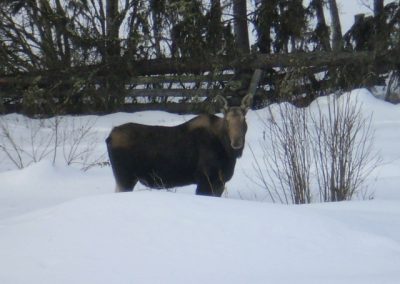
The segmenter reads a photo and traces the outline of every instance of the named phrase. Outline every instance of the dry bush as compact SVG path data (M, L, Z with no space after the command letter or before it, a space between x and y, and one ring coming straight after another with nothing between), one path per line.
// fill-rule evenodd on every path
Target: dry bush
M398 70L389 73L389 77L387 86L386 91L385 100L389 102L397 104L400 103L400 70Z
M82 170L86 170L96 165L103 165L106 159L104 153L97 158L94 146L98 144L99 138L93 130L95 120L87 119L83 120L69 119L61 117L56 117L47 120L43 119L31 119L24 117L17 116L14 120L0 117L0 153L16 167L20 169L28 166L33 163L38 162L44 159L51 159L54 165L60 159L67 165L79 165Z
M52 145L55 139L55 135L51 129L46 128L42 120L34 120L24 117L17 117L12 120L0 117L0 150L13 165L20 169L30 165L32 163L38 162L49 156L52 153L53 149ZM19 131L15 130L20 127Z
M310 181L311 150L308 141L307 115L304 109L298 109L286 103L279 105L279 122L273 117L263 123L266 128L263 142L261 144L263 152L263 158L260 163L252 150L254 161L254 169L256 173L256 179L258 184L267 189L269 196L273 202L301 204L311 202Z
M81 165L82 168L86 168L90 167L90 164L97 162L97 159L93 157L95 155L93 146L97 144L98 140L96 133L92 131L94 125L96 121L94 120L90 120L78 121L73 119L67 121L63 126L60 132L61 144L62 152L65 163L68 165L76 164Z
M348 200L358 193L363 193L365 179L378 164L377 155L372 152L373 140L373 132L371 128L371 116L365 118L361 111L361 104L357 101L352 101L350 96L340 98L336 96L330 96L324 109L318 103L316 111L312 112L308 109L300 109L287 104L279 104L276 119L270 110L271 118L264 121L265 130L264 139L261 144L263 156L260 160L253 152L255 176L252 180L267 190L270 198L273 202L301 204L316 201L315 195L319 195L320 202ZM315 190L312 186L318 186Z
M335 201L350 200L354 195L362 190L366 178L376 166L379 160L373 152L373 138L374 134L371 127L371 122L372 116L364 117L361 108L361 104L357 101L352 101L350 96L340 99L334 96L329 98L327 106L324 111L319 105L316 113L311 116L311 123L310 128L312 132L310 136L312 140L314 159L319 190L319 197L320 201Z

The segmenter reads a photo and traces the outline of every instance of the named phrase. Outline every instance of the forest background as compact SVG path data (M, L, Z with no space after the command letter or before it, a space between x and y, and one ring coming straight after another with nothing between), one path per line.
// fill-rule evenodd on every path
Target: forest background
M183 113L205 111L213 111L208 103L219 93L234 102L244 96L254 69L262 69L263 73L254 101L254 108L259 108L274 102L289 101L298 106L306 106L317 97L361 87L385 86L385 100L399 103L400 1L377 0L364 1L371 9L371 15L359 14L354 16L354 24L346 31L342 31L337 0L256 0L252 1L240 0L141 0L137 1L125 0L9 0L0 2L0 112L18 112L29 115L51 116L61 114L109 113L116 111L135 111L145 109L156 109Z

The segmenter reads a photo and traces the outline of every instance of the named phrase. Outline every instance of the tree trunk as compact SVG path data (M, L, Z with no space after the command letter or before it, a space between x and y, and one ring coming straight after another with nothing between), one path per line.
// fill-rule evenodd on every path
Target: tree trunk
M374 45L375 50L381 49L385 49L387 46L387 30L385 27L384 3L384 0L374 0L374 28L375 36Z
M57 56L55 49L55 44L53 40L51 24L49 20L51 11L51 7L49 5L48 1L40 0L37 5L38 5L38 10L36 15L38 20L38 29L40 32L41 43L43 51L43 59L44 65L48 68L57 68L58 63Z
M329 35L329 29L326 23L323 6L323 1L325 0L314 0L313 3L316 14L317 20L317 34L321 44L322 50L326 51L330 51L331 49Z
M117 106L123 103L124 89L123 79L119 75L119 70L121 62L120 52L119 29L120 25L118 8L119 10L119 0L106 0L106 44L105 63L107 71L105 78L105 85L104 91L106 92L105 97L108 98L106 105L107 110L111 111Z
M158 9L157 4L159 4L162 2L159 0L151 0L150 4L151 10L151 15L153 23L153 29L154 45L156 56L156 58L160 58L162 57L161 44L161 31L162 27L161 23L162 19L160 16L160 9Z
M66 33L67 17L60 0L56 0L56 8L58 19L56 23L56 29L57 43L59 47L59 52L62 56L62 62L64 66L69 67L71 66L71 50L70 41L67 31Z
M279 0L260 0L259 8L258 6L257 10L257 14L256 27L258 36L257 43L260 52L264 54L270 54L271 52L272 44L271 31L273 24L276 20L278 15L276 9Z
M332 43L333 51L339 51L343 49L343 40L341 26L338 9L337 5L336 0L328 0L329 8L330 11L332 24L331 23L332 31Z
M223 41L224 41L223 34L222 15L222 9L221 5L220 0L211 0L211 7L209 13L208 34L207 41L208 47L213 55L217 55L222 53L226 50L226 46L224 46Z
M240 56L250 54L249 39L247 20L247 7L246 0L233 0L234 26L235 42L236 48ZM251 73L248 72L248 70L244 70L241 66L235 69L236 81L240 83L233 91L240 96L244 96L251 78Z
M118 6L119 0L107 0L106 5L106 35L107 41L106 52L107 60L106 58L107 63L112 62L117 58L114 57L119 57L120 53L119 38L119 34L118 11Z
M246 0L233 0L234 25L234 30L236 45L238 49L241 54L247 54L250 52L249 41L248 27L247 20L247 7Z
M384 10L384 0L374 0L374 16L382 15Z

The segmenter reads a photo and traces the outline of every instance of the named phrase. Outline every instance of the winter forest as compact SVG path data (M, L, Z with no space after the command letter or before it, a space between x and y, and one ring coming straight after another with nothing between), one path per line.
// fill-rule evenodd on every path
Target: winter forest
M400 278L400 0L27 0L1 0L0 5L0 283L4 284L215 283L283 283L398 284ZM130 175L125 189L117 176ZM153 180L139 175L148 170Z
M5 112L20 112L30 115L42 115L98 113L109 113L113 111L155 109L177 112L200 112L211 98L220 93L226 96L243 96L253 69L259 68L264 71L255 99L254 107L262 107L273 102L290 101L299 106L306 106L316 98L333 92L380 85L391 84L385 100L398 102L399 98L392 90L398 82L398 63L400 10L398 1L370 0L351 0L368 7L369 14L354 14L353 24L345 30L341 26L339 7L336 0L259 0L255 1L237 0L188 1L184 0L167 1L93 0L77 1L73 0L29 1L7 0L0 3L0 35L1 39L0 60L0 107Z

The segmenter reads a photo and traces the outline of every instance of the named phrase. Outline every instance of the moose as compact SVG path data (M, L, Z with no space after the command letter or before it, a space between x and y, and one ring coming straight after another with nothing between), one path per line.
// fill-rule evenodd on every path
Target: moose
M182 124L170 127L162 126L152 126L133 123L127 123L113 128L106 141L109 157L116 183L116 192L132 191L138 181L146 186L157 189L178 187L193 184L197 185L195 194L220 197L225 189L225 183L232 178L237 158L241 157L244 147L247 128L245 117L247 112L251 105L256 87L262 71L257 69L253 76L248 93L241 101L240 106L229 106L228 101L219 94L216 98L216 102L222 106L223 117L209 114L202 114Z
M240 106L229 107L225 98L219 95L216 99L223 102L223 118L208 114L202 114L180 125L171 127L159 126L151 126L133 123L129 123L114 127L106 141L110 161L116 182L116 192L132 191L138 181L146 186L159 189L177 187L192 184L197 184L196 195L221 196L225 187L225 183L232 178L236 161L242 155L247 127L245 116L252 98L248 95L243 98Z

